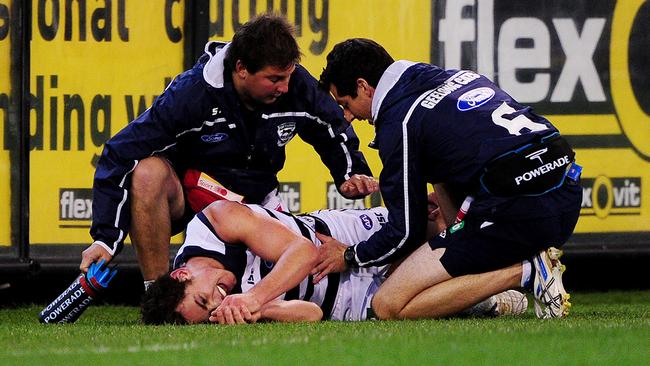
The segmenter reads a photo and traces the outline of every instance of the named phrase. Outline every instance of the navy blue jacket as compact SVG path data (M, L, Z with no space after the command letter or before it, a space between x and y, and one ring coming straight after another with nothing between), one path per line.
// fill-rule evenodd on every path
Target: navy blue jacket
M351 126L344 118L341 109L328 94L318 89L316 80L299 64L290 77L289 91L274 103L242 117L242 108L228 73L224 71L223 60L228 44L211 42L206 45L206 52L193 68L177 76L147 111L138 117L108 141L98 162L93 185L93 221L90 232L94 240L102 243L113 255L119 252L130 225L129 192L131 174L140 160L156 154L164 155L172 163L179 174L189 168L197 169L210 175L226 187L244 196L247 203L257 203L278 186L277 175L285 163L285 146L296 134L313 146L330 172L337 187L354 174L372 175L363 155L358 150L359 141Z
M541 135L546 135L557 131L549 121L531 112L530 108L521 105L486 78L470 71L446 70L427 64L398 61L387 69L378 83L372 103L372 115L376 130L376 142L383 165L380 182L382 196L389 213L388 224L366 241L356 245L357 261L363 266L386 264L408 254L424 243L427 223L427 184L444 183L463 192L474 194L479 191L479 177L486 163L492 159ZM499 198L479 193L472 205L472 214L500 215L510 217L543 215L544 206L530 207L526 201L540 198ZM519 208L498 209L510 200L520 200Z

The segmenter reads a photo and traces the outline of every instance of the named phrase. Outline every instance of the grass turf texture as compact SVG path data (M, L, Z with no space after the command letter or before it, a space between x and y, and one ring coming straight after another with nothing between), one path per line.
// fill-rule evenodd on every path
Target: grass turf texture
M41 325L36 318L42 305L0 310L0 365L79 365L90 366L122 364L127 365L326 365L385 365L398 364L421 365L470 365L487 364L510 365L638 365L650 363L650 291L634 292L584 293L573 294L573 311L567 319L542 321L535 318L531 305L525 316L490 319L453 319L412 321L324 322L313 324L259 324L240 326L199 325L195 326L144 326L139 323L139 313L136 307L91 306L74 325Z

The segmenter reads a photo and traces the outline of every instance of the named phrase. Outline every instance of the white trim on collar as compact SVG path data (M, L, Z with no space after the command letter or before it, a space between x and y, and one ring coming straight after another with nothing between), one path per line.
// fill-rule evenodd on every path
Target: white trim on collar
M203 70L203 76L206 82L212 86L216 88L223 88L224 82L224 60L226 53L230 43L225 44L223 47L217 50L214 56L208 51L210 45L214 42L208 42L205 47L205 52L211 57L206 63Z
M410 67L416 63L405 60L398 60L389 66L385 71L379 81L372 100L371 111L372 120L375 121L384 98L389 91L390 91L400 78L403 73Z

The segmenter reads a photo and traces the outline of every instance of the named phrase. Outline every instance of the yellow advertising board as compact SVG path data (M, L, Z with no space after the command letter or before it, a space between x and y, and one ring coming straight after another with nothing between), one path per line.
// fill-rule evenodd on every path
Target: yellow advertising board
M513 2L504 0L309 0L212 0L207 3L209 39L230 41L235 29L256 14L271 9L284 14L295 25L305 67L317 78L325 64L325 57L335 44L350 37L369 37L379 42L397 59L430 62L444 67L474 69L489 77L523 103L552 120L576 148L577 159L584 167L583 207L577 233L649 232L650 224L650 91L647 74L647 34L650 30L650 5L644 0L590 2L586 0L546 6L540 1ZM31 94L31 121L30 242L34 244L88 244L92 197L91 192L94 164L106 140L148 107L169 81L183 69L185 30L197 24L184 24L185 1L32 0ZM291 211L301 212L324 208L362 207L379 203L378 196L355 202L342 199L331 185L331 177L311 147L297 140L287 145L287 162L280 176L280 194ZM8 1L0 1L0 107L9 93L8 36ZM0 153L0 197L6 209L0 210L0 226L9 227L9 156L6 147ZM382 166L375 150L366 147L375 135L372 127L363 121L354 124L364 153L376 177ZM11 235L0 230L0 245L7 245ZM5 108L0 108L0 125L7 120Z
M34 244L47 243L91 243L89 233L92 197L91 192L95 161L102 150L103 143L149 106L154 98L183 67L183 45L180 35L183 25L184 1L34 1L32 6L31 88L32 96L31 120L30 242Z
M80 9L75 1L69 9L65 1L33 1L32 90L34 102L31 113L31 197L30 240L31 244L66 243L89 243L88 231L91 218L93 163L101 152L103 142L146 108L172 77L182 71L183 49L179 38L171 39L168 22L180 29L183 19L183 1L112 2L110 10L105 3L80 1L84 9ZM375 31L365 22L358 22L350 11L350 5L339 5L326 1L305 2L297 1L288 3L287 15L297 26L298 40L304 55L303 63L316 77L324 65L324 56L337 40L355 36L374 36L391 48L412 58L428 57L426 48L406 47L403 40L424 45L428 43L426 24L416 22L401 26L399 18L393 18ZM288 162L280 177L283 188L299 183L298 204L291 205L297 212L328 207L326 191L331 178L312 148L297 140L288 146ZM212 0L210 12L214 28L224 29L212 39L231 40L235 26L251 19L249 1L226 1L223 8L216 8L217 2ZM390 1L372 12L371 16L378 18L397 13L410 18L430 11L427 3L418 1L416 6L405 7L398 1ZM366 156L378 175L380 165L376 152L364 147L374 136L371 127L359 122L358 130ZM329 200L339 207L357 207L370 204L370 200L359 202L345 200L330 187ZM361 12L377 3L369 0L352 3L352 10ZM254 12L263 12L267 6L261 0ZM283 199L291 200L290 192L283 192ZM399 37L389 30L400 28Z

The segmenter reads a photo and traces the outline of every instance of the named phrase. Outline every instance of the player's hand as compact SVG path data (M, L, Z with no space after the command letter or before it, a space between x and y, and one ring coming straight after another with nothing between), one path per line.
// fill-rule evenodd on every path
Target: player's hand
M319 260L316 266L312 270L310 274L314 276L313 283L316 284L330 273L342 272L347 269L347 265L344 259L344 253L347 246L333 238L324 234L316 233L317 238L322 242L321 246L319 248Z
M260 312L261 305L253 295L249 293L244 293L242 294L235 294L226 296L221 303L210 315L209 321L221 324L242 324L256 322L260 317L252 315Z
M79 268L83 273L87 273L89 266L93 263L97 263L103 259L108 262L113 258L106 249L102 246L96 243L94 243L82 252L82 260Z
M377 181L374 177L359 174L355 174L346 181L341 184L340 189L341 194L345 197L349 199L364 196L379 191L379 185Z

